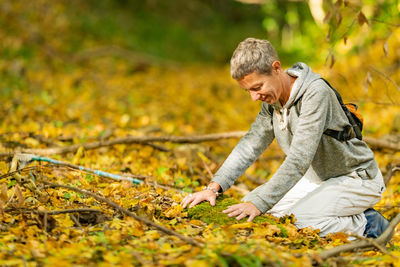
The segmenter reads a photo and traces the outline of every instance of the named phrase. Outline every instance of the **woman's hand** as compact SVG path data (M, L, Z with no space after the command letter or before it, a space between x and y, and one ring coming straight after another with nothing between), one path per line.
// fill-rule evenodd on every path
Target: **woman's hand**
M215 193L211 190L202 190L204 191L200 191L193 194L190 194L183 199L181 203L184 209L190 203L191 203L189 207L190 208L194 207L196 205L201 202L205 200L209 201L212 206L215 206L217 194Z
M228 213L229 218L230 217L237 216L235 220L239 220L248 216L249 216L248 221L247 219L248 222L252 221L255 217L261 214L261 212L254 204L250 202L245 202L247 203L242 203L230 206L229 206L223 211L221 212L226 213Z
M210 190L202 190L204 191L197 192L193 194L191 194L187 196L182 200L181 204L183 207L184 209L189 203L193 203L191 204L190 204L189 208L191 208L195 206L201 202L205 200L208 200L206 201L210 202L211 206L215 206L215 201L217 197L217 194Z
M190 194L183 199L181 203L184 209L190 203L191 203L189 207L190 208L194 207L196 205L201 202L205 200L209 201L212 206L215 206L216 200L218 193L217 193L221 188L219 184L215 182L211 182L210 184L201 191L193 194Z

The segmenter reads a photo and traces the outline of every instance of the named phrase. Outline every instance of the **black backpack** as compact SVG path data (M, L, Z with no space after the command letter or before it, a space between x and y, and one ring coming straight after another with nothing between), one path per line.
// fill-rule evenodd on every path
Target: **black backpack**
M331 86L328 81L322 78L327 84L334 92L343 110L349 121L350 125L348 125L341 131L339 131L328 129L323 133L334 138L340 141L346 141L351 139L355 137L360 140L362 140L363 118L358 109L357 105L353 103L344 104L341 96L338 91Z

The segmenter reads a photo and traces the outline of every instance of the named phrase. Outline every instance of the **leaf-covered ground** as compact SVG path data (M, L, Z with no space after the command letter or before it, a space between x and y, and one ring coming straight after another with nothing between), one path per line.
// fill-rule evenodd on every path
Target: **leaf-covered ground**
M20 173L24 179L34 181L39 191L33 193L10 176L0 178L1 193L0 236L0 264L9 266L80 265L165 266L169 265L208 266L310 266L313 260L318 261L318 252L347 242L347 236L340 233L320 239L316 230L295 228L292 217L279 219L264 215L253 223L237 222L218 212L206 218L197 214L195 209L209 209L206 202L192 210L182 209L179 203L187 193L202 190L234 146L237 139L197 144L155 144L169 150L149 145L121 145L52 156L52 158L113 173L135 175L147 182L139 185L124 181L120 182L64 167L34 163L28 165L36 168ZM0 28L3 59L0 63L0 141L0 152L11 152L18 149L63 146L132 135L137 136L192 135L248 129L259 108L230 78L228 68L206 65L174 65L141 64L113 54L84 54L85 60L78 60L76 54L70 52L70 45L62 42L62 32L73 29L63 11L64 5L47 6L46 20L22 7L21 1L7 7L12 17L1 19L1 25L8 23L8 31ZM368 90L363 91L362 84L368 69L364 63L368 62L377 68L396 62L399 53L394 47L399 44L399 34L394 34L389 45L391 57L382 59L383 53L378 43L362 55L337 63L337 69L330 70L319 66L314 67L335 83L346 98L360 102L365 119L365 134L380 137L400 131L399 107L395 105L382 105L382 102L400 103L399 93L392 84L371 70L374 79ZM243 191L255 188L254 177L265 182L278 169L283 157L275 142L237 183L237 187L227 191L213 212L225 205L241 199ZM138 215L205 244L202 248L188 244L176 237L167 235L145 225L94 199L67 189L46 187L41 181L48 181L88 190L107 198ZM376 251L345 253L340 258L328 259L325 265L396 265L400 256L400 234L397 230L386 254ZM392 219L400 210L400 175L396 174L390 181L382 199L375 207L387 217ZM388 163L400 163L400 154L387 151L375 151L376 158L384 174ZM0 163L0 175L8 174L10 162L5 157ZM45 212L89 208L94 210L50 215ZM25 12L34 23L25 28L19 12ZM87 47L102 46L101 42L89 38ZM399 79L396 73L391 78Z

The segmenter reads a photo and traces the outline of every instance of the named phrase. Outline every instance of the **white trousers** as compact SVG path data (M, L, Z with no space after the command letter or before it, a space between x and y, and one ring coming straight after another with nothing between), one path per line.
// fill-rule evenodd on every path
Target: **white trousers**
M362 236L364 232L367 221L363 212L374 205L379 202L384 191L385 187L382 175L380 171L374 179L369 179L364 170L362 174L354 172L345 176L335 177L318 184L309 179L306 175L271 209L267 213L277 217L294 214L296 219L295 225L299 228L310 227L314 229L320 229L320 236L325 236L329 233L341 232L350 233Z

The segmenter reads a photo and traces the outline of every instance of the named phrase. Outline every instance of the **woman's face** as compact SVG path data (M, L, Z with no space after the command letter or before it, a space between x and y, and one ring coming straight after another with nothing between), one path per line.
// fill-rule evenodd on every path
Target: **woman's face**
M280 100L284 87L283 81L280 75L276 71L272 70L270 75L265 74L261 74L257 72L254 72L244 76L242 79L238 80L239 85L244 89L249 92L252 99L254 101L260 100L269 104L273 104Z

